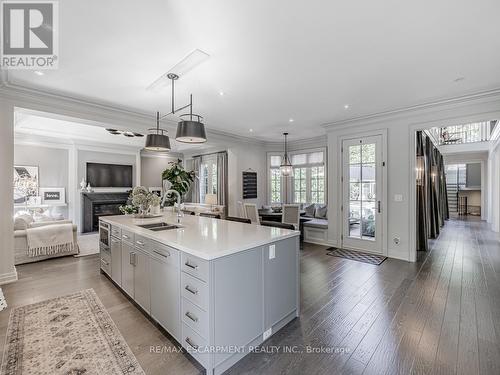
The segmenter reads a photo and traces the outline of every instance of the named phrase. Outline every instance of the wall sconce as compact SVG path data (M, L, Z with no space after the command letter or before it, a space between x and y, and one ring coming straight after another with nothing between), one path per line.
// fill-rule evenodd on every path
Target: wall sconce
M424 184L425 164L424 156L417 156L416 159L416 182L418 186L423 186Z

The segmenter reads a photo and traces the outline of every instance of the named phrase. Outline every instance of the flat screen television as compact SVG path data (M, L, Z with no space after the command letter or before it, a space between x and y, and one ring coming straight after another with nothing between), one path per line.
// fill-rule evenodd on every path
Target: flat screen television
M132 188L132 166L130 165L111 164L95 163L87 163L86 178L87 183L90 183L91 187L121 187Z

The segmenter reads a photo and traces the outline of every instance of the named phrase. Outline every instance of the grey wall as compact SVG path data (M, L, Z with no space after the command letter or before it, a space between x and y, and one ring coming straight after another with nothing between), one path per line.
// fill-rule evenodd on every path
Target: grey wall
M86 180L86 163L89 162L116 164L132 165L133 169L133 182L135 186L137 169L136 166L136 159L135 155L101 152L82 150L78 150L78 184L84 177ZM125 188L120 190L126 190Z
M177 157L168 156L164 155L158 156L149 156L141 155L141 185L147 187L162 187L162 182L161 175L164 170L169 167L168 163L172 161L176 161Z
M68 161L69 159L68 150L64 149L44 147L31 145L22 145L16 144L14 147L14 165L18 165L39 166L39 187L64 187L66 195L66 202L68 202ZM60 208L59 211L67 218L68 212L68 208Z

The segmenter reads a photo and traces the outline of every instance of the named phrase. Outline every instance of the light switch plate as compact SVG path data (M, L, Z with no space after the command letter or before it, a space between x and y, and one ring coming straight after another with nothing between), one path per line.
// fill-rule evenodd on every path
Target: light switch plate
M271 328L267 330L263 333L263 340L265 340L271 336L272 334L272 328Z
M275 257L275 245L273 244L269 246L269 259L274 259Z
M401 194L395 194L394 197L394 201L397 202L402 202L403 200L403 195Z

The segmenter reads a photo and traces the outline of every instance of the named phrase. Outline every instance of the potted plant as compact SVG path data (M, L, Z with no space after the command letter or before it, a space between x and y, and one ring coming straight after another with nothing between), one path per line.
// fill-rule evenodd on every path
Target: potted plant
M181 196L184 200L184 196L188 191L192 182L194 181L195 177L195 171L186 171L181 164L181 160L179 159L176 161L169 162L169 167L162 172L162 181L168 181L171 185L169 189L176 190ZM174 196L171 198L166 200L166 206L173 206L175 202L175 198Z
M120 211L125 214L135 214L139 217L144 217L150 215L160 215L160 198L155 194L148 191L145 187L141 186L136 186L132 191L129 198L130 204L123 206L119 207Z

